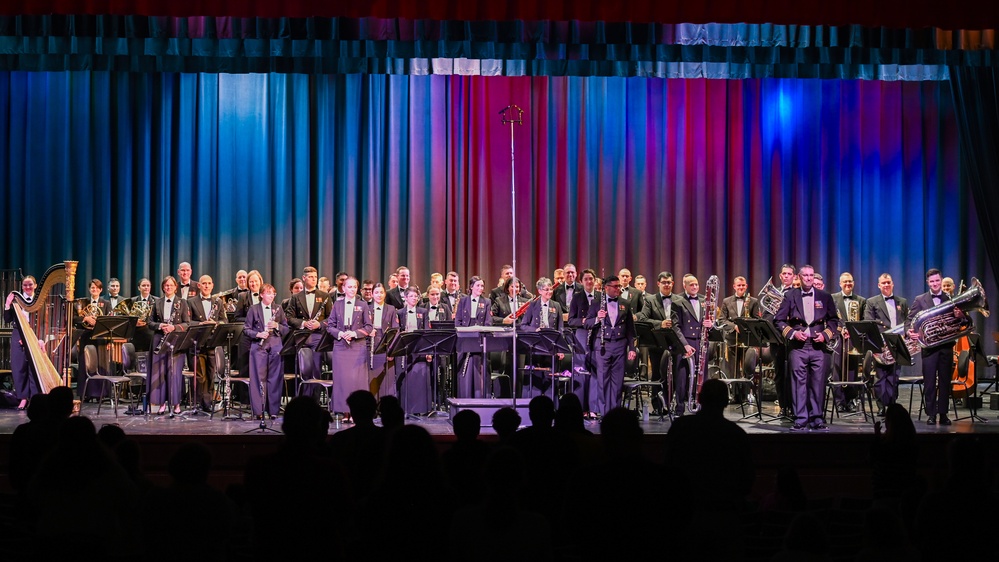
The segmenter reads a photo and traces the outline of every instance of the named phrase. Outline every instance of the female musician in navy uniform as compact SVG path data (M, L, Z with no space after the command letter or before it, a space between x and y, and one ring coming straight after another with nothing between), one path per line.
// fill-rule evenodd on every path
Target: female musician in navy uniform
M805 264L797 271L802 285L787 292L775 317L776 326L786 340L794 401L795 420L791 430L825 430L826 426L823 421L823 402L825 387L831 364L831 352L826 345L839 328L839 318L834 301L829 293L813 288L814 268Z
M160 345L164 337L176 330L184 330L191 320L188 303L177 294L178 283L173 276L166 276L161 283L162 296L151 310L148 324L154 333L153 349L149 363L148 382L150 410L156 410L156 414L165 414L167 410L167 399L174 409L173 413L178 415L181 411L180 403L182 399L184 356L176 357L168 345Z
M553 329L562 332L564 324L564 310L559 302L553 298L554 289L552 281L546 277L542 277L535 283L538 297L530 302L522 317L518 330L528 332L534 332L544 329ZM551 369L553 364L551 355L534 355L534 366ZM542 394L549 388L550 382L542 377L534 376L530 382L532 386L538 388ZM554 364L556 372L559 368L559 363L564 357L564 353L557 353L557 360Z
M459 369L457 375L457 390L459 398L491 398L491 380L484 370L482 354L480 352L470 353L459 353ZM474 275L469 281L469 296L460 299L455 316L456 326L462 327L475 326L488 326L493 324L491 312L491 304L489 299L483 296L484 283L480 277Z
M15 293L11 292L6 298L3 316L4 320L11 326L10 353L11 372L16 397L20 400L17 410L25 410L30 398L40 392L39 383L31 367L32 363L21 332L19 323L15 321L14 315L16 312L12 305ZM31 304L35 297L35 290L37 282L33 276L28 275L23 278L21 284L21 296L26 303Z
M264 284L260 290L260 303L252 306L247 314L243 333L251 339L250 360L250 403L253 414L258 420L267 417L273 418L280 412L283 378L283 358L280 354L282 347L282 339L290 330L286 315L281 306L274 304L276 290L271 284Z
M527 303L529 299L522 296L522 285L519 279L515 277L508 277L501 284L502 291L500 295L490 299L491 305L490 313L493 325L510 327L519 325L521 320L515 316L521 306ZM512 396L510 381L513 380L513 360L510 350L496 351L488 353L489 363L489 372L505 373L505 377L497 379L498 395L503 398Z
M75 313L74 327L83 331L79 341L78 354L82 365L83 351L87 345L94 345L97 352L98 362L98 374L107 376L110 370L108 347L108 340L102 339L95 340L91 337L98 316L110 315L112 309L108 300L102 297L103 285L99 279L92 279L89 284L89 298L76 300L74 309ZM101 385L85 385L89 376L85 368L79 368L77 379L77 393L82 393L84 388L87 387L87 397L81 394L80 398L85 400L89 398L97 399L101 394Z
M333 384L330 410L345 414L345 420L350 421L347 397L355 390L368 390L368 348L363 339L368 337L372 330L372 318L367 305L357 294L359 284L357 278L348 276L343 285L344 297L334 303L331 315L327 324L327 331L336 338L333 351Z
M387 290L383 284L377 283L372 290L372 306L370 307L373 330L369 343L375 350L380 347L386 331L391 328L397 328L399 324L397 309L386 301ZM369 389L379 400L385 396L397 396L395 368L389 368L390 361L394 364L394 358L388 358L386 353L380 353L369 356L369 370L368 377ZM369 355L373 351L369 349Z

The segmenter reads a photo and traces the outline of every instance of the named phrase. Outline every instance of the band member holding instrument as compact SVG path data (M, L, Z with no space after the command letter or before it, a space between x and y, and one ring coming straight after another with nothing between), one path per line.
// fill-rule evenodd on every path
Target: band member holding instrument
M431 401L432 397L429 375L429 366L432 356L407 354L402 361L397 361L395 367L397 371L397 381L400 403L407 414L425 414L432 409ZM421 299L420 291L415 286L409 286L404 293L405 306L397 312L398 325L405 332L419 331L427 329L427 309L418 306Z
M214 283L212 277L208 275L202 275L199 279L198 286L199 294L190 298L187 302L190 312L192 325L207 323L216 324L225 322L226 318L224 301L218 297L213 297ZM215 363L212 359L215 350L202 346L199 350L199 356L195 358L193 348L189 353L188 358L197 377L195 384L196 394L192 402L200 405L204 411L210 412L213 404L214 381L217 371Z
M666 271L658 273L657 280L658 290L656 294L647 295L642 310L637 316L637 321L651 325L655 329L671 330L681 342L686 340L680 329L679 312L678 296L673 293L674 281L673 273ZM677 392L677 403L683 402L686 392L686 381L681 387L677 378L679 374L677 368L679 357L674 357L666 349L652 348L649 353L652 370L652 380L657 380L662 383L667 402L671 399L670 395L673 391ZM667 380L667 374L673 372L673 380ZM678 393L680 388L684 389L683 394Z
M83 351L87 345L94 345L97 352L98 362L98 374L106 376L110 371L110 360L107 345L109 340L103 339L92 339L93 330L98 316L110 315L112 309L109 301L100 296L104 287L100 279L92 279L88 287L90 296L85 299L77 299L75 303L75 319L74 324L76 328L82 330L78 350L78 355L82 364ZM85 400L90 398L97 399L101 394L101 385L85 385L89 377L86 369L82 368L77 371L77 392L82 393L84 388L87 387L87 395L79 397Z
M586 316L593 302L599 302L603 296L594 289L596 276L595 271L591 269L584 269L581 276L582 284L582 290L574 291L566 324L574 330L574 334L572 366L572 378L573 392L579 398L587 417L599 407L599 388L596 382L596 369L593 364L592 349L591 343L595 329L585 327Z
M333 306L329 294L317 288L318 280L318 270L312 266L307 266L303 269L302 280L303 290L292 296L289 305L288 321L293 330L307 330L313 332L302 346L315 350L319 344L322 337L322 322L329 316ZM315 352L313 356L314 373L322 373L323 353ZM314 393L322 390L316 385L303 385L302 389L311 388Z
M552 278L555 285L556 286L565 282L565 275L564 268L556 268L553 273L553 277Z
M833 352L833 367L834 379L840 381L855 381L859 367L859 355L855 355L858 361L851 361L850 347L849 334L846 329L845 323L865 319L867 299L855 293L854 278L850 272L843 272L839 278L839 285L842 291L832 294L841 320L840 334L843 339L841 345ZM853 401L856 397L856 389L838 386L834 388L834 401L839 412L850 412L854 411Z
M935 425L939 416L939 425L952 425L948 413L953 365L953 341L948 341L937 346L922 348L921 358L927 420L927 425ZM926 281L930 291L921 294L915 298L906 319L906 324L911 338L918 339L918 333L911 330L912 321L918 313L951 300L951 296L942 291L943 276L939 269L931 268L926 272ZM958 308L954 308L955 315L964 313Z
M741 368L746 347L746 339L740 333L739 326L733 321L737 318L762 318L762 310L759 300L748 293L748 282L744 276L736 276L733 281L733 294L721 300L719 319L724 334L725 340L728 375L731 379L742 377ZM732 397L735 401L741 403L744 399L745 385L734 385L733 392L741 393Z
M174 357L173 349L161 343L164 337L176 330L182 330L186 328L191 319L187 301L181 299L177 293L177 280L172 276L166 276L161 283L162 296L151 310L148 324L154 332L153 347L149 364L148 379L150 410L155 410L158 416L167 413L167 398L173 407L173 414L181 414L180 402L182 398L184 357Z
M634 316L630 303L620 298L621 283L617 276L610 276L604 281L605 298L593 301L587 314L584 326L600 330L599 343L594 344L594 360L599 391L598 413L605 414L619 405L625 371L625 361L635 361L637 354L637 336L634 324Z
M457 388L458 398L490 398L492 393L491 380L485 370L483 363L483 356L481 352L463 352L458 357ZM491 313L491 304L489 299L483 296L484 286L483 280L477 276L473 276L469 282L469 296L460 299L455 315L455 325L460 327L477 326L488 326L493 324Z
M639 291L630 285L633 278L630 269L626 268L619 269L618 277L621 283L622 293L621 298L628 300L632 307L633 312L636 314L641 311L641 308L643 304L638 297Z
M10 292L6 298L3 315L4 321L11 326L10 353L11 374L13 381L13 388L16 398L20 400L17 410L26 410L29 399L40 392L38 380L32 369L32 363L29 357L29 352L24 342L24 337L21 332L19 323L15 321L14 314L17 313L13 306L14 292ZM30 305L34 300L37 282L33 276L28 275L22 279L20 296Z
M491 317L494 325L499 326L515 327L520 325L521 319L517 313L519 309L531 300L521 296L522 290L520 281L516 276L504 279L502 287L503 291L501 296L491 299ZM498 379L499 391L499 396L508 397L513 394L509 383L514 380L513 363L513 356L509 350L489 353L490 371L505 373L507 377Z
M780 407L779 418L794 418L794 408L788 363L788 350L786 344L772 344L771 351L774 364L774 385ZM784 296L793 288L798 277L795 273L795 268L791 263L786 263L781 266L779 277L781 285L779 289ZM773 316L768 318L773 320Z
M236 284L235 291L237 295L245 292L249 290L247 284L248 279L248 275L247 271L241 269L236 273L235 280Z
M374 350L381 346L386 330L399 327L397 309L386 302L386 289L383 284L379 283L374 286L372 293L373 298L371 307L373 332L369 343L372 347L369 351L369 370L368 377L369 389L379 400L384 396L397 396L397 389L395 369L388 363L392 361L394 366L394 358L388 358L386 353L372 354Z
M834 301L829 293L813 287L814 269L808 264L798 270L801 287L787 292L775 317L775 324L787 342L794 397L795 419L792 430L799 431L807 429L818 430L827 429L823 419L823 401L825 386L830 367L831 353L826 344L834 335L840 324Z
M260 291L263 284L263 277L256 269L247 274L247 283L248 291L238 297L234 318L234 322L245 322L250 308L260 302ZM249 376L249 355L251 339L244 331L238 345L236 365L240 378L245 378ZM239 389L240 385L233 388Z
M878 279L879 294L868 299L865 304L864 320L877 322L882 331L889 330L903 324L908 316L909 310L907 302L904 298L894 295L894 287L891 275L883 272ZM886 365L875 360L874 365L876 376L874 391L880 406L878 415L884 416L886 407L897 401L900 366L896 361Z
M693 357L699 348L703 327L712 328L712 324L706 316L705 303L705 298L698 294L699 288L699 281L693 274L686 274L683 278L684 293L675 300L679 331L683 337L681 341L685 347L685 358ZM691 389L689 385L691 378L691 370L697 368L693 361L679 359L674 370L676 384L677 404L675 415L683 415ZM705 375L702 379L707 380Z
M350 421L349 409L346 400L350 393L356 390L368 389L369 352L365 340L372 331L372 316L366 303L358 297L358 279L349 275L343 283L344 298L335 302L327 325L327 331L336 338L332 356L334 374L330 407L331 411L344 414L346 420Z
M153 333L147 324L149 313L154 305L156 299L151 294L151 281L144 277L139 280L138 286L139 294L131 299L133 302L130 314L139 316L136 326L135 334L132 339L136 352L146 352L150 350L152 345Z
M250 402L253 415L258 419L273 418L280 412L283 378L283 359L280 353L282 346L282 337L291 331L286 316L282 308L274 304L276 290L271 284L264 284L260 290L260 302L252 306L248 312L243 333L247 335L252 341L250 353Z

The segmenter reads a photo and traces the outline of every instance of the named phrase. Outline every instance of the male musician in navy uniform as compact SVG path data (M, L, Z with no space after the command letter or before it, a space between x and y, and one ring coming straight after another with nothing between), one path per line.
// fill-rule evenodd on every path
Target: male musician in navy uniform
M312 266L307 266L303 269L302 280L304 290L292 296L289 302L288 321L293 330L308 330L312 333L302 346L315 350L323 336L322 323L330 314L333 302L329 294L317 288L318 280L318 270ZM323 353L315 352L313 356L313 372L318 374L322 372ZM317 385L302 385L300 392L311 387L314 397L321 390Z
M949 341L932 347L926 347L921 350L921 358L927 420L927 425L935 425L939 416L939 425L952 425L948 413L952 374L954 365L953 354L953 342ZM943 275L939 269L931 268L926 272L926 281L930 291L921 294L915 298L907 316L906 325L910 338L917 339L919 334L912 330L912 323L917 314L945 302L951 300L951 296L942 290ZM960 309L954 308L954 315L964 314Z
M386 298L386 302L394 306L397 310L402 309L405 305L404 292L410 285L411 273L408 267L403 265L398 267L395 272L398 279L398 285L388 290Z
M832 294L841 320L841 343L833 353L833 374L834 380L843 381L856 381L857 370L861 367L858 355L850 355L848 350L850 346L849 335L844 324L853 318L857 320L865 319L867 299L855 293L855 285L853 275L849 272L843 272L839 278L839 284L841 291ZM834 390L834 401L838 410L842 412L850 412L854 411L853 401L856 397L856 389L837 386ZM843 352L849 353L845 362L846 373L842 372L844 367ZM850 309L854 309L854 316L850 314Z
M831 360L831 352L826 345L838 330L840 324L834 300L828 292L814 288L814 267L804 264L798 272L802 287L792 289L787 292L775 317L776 326L786 340L794 401L795 419L791 429L797 431L808 429L817 430L827 429L823 419L823 398Z
M29 399L36 394L40 393L40 386L34 371L27 346L20 328L20 323L15 321L16 310L12 306L15 294L13 290L6 298L3 316L4 321L11 326L10 355L11 375L14 383L13 387L16 397L19 401L18 410L25 410ZM23 278L21 284L21 296L26 303L30 305L34 301L37 282L33 276L28 275Z
M538 298L531 301L522 317L518 330L529 332L536 332L542 329L553 329L561 333L564 325L563 309L560 303L553 299L553 283L548 277L541 277L536 284ZM551 355L534 355L534 365L539 367L552 368L553 364ZM544 379L532 378L531 384L543 393L550 386L550 382ZM564 354L559 352L554 366L558 371L558 362L563 359Z
M108 288L109 294L107 300L109 301L111 310L114 311L118 304L124 301L126 299L120 295L120 280L116 278L111 278L108 282Z
M687 273L683 278L684 294L674 301L678 304L676 308L679 331L683 337L681 341L685 347L685 358L690 360L679 359L674 370L676 383L677 403L675 415L683 415L690 393L696 390L690 388L690 382L692 371L702 367L693 363L698 359L697 354L700 345L703 328L713 329L713 323L706 317L705 298L698 294L699 288L699 281L694 275ZM699 378L707 379L699 374Z
M630 269L626 268L619 269L618 277L621 283L622 293L620 297L629 301L633 311L636 314L641 311L643 304L640 293L640 291L630 285L633 278Z
M908 305L906 299L894 294L893 280L890 274L882 273L878 279L879 294L866 300L864 308L864 320L876 322L882 331L889 330L903 324L908 316ZM897 362L887 365L875 360L874 365L876 376L874 392L880 406L878 415L884 416L886 407L897 401L900 366Z
M634 324L634 314L629 302L621 299L621 284L618 276L609 276L604 283L606 299L594 300L589 309L585 323L586 328L595 328L599 331L595 339L593 353L599 391L599 400L596 411L605 414L619 405L625 372L625 361L634 361L637 356L637 336Z
M188 299L188 307L190 311L192 325L224 323L226 319L225 304L221 298L212 296L214 285L212 277L208 275L203 275L199 278L198 285L199 294ZM188 353L188 359L197 374L195 386L196 392L194 403L199 405L205 412L211 412L213 403L214 383L217 372L217 366L213 360L214 350L202 345L199 349L199 357L195 358L193 348Z
M670 271L661 271L657 277L657 283L659 290L654 294L647 294L642 310L637 315L637 321L650 325L655 329L671 330L679 341L686 341L680 329L679 312L680 306L679 301L681 297L673 293L674 277ZM652 380L658 380L663 384L664 396L672 392L676 394L676 403L686 401L686 390L681 393L678 378L679 373L676 368L682 357L675 357L665 349L655 348L650 350L649 355L652 371ZM666 376L670 368L668 361L672 361L673 373L673 380L667 381ZM683 381L682 389L686 389L686 381ZM666 402L672 401L667 397Z
M596 271L587 268L581 272L582 290L573 292L566 325L574 329L574 335L572 365L573 393L577 395L586 413L597 411L599 400L599 388L596 382L596 370L593 364L592 342L595 329L585 327L585 321L592 302L599 302L603 294L595 290Z
M185 300L197 294L196 286L192 286L191 280L192 276L192 268L190 263L185 261L178 266L177 275L177 279L179 284L177 294Z
M733 281L733 288L734 294L722 299L719 314L719 322L722 326L725 338L728 375L731 379L741 377L740 369L746 346L745 337L740 337L739 328L734 319L739 318L750 318L757 319L762 318L762 310L759 300L749 295L747 279L743 276L736 276ZM741 394L745 391L745 385L734 385L733 390L734 394L733 401L740 402L746 397Z

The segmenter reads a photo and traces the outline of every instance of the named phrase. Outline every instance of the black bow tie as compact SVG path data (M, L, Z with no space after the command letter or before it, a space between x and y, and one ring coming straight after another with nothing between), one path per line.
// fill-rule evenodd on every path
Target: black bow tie
M689 301L693 301L698 300L698 296L696 295L685 295L685 296Z
M885 297L886 302L888 300L894 300L894 296L893 295L891 296Z
M171 303L172 301L172 299L168 298L166 299L165 300L166 303Z
M201 300L204 302L210 302L211 300L211 298L209 297L201 297Z
M745 300L747 298L744 294L744 296L736 296L735 299L738 300Z
M813 292L809 291L810 292L802 292L802 297L811 297L813 296Z
M270 310L270 307L269 306L265 306L264 309L265 310Z
M257 292L253 293L253 297L259 297L259 293L255 293Z
M618 298L614 297L616 298L608 298L608 302L614 302L618 301Z
M315 294L316 291L314 290L307 290L306 293L306 295L310 295Z
M432 309L436 310L438 308L435 304L434 306L431 306L431 310Z
M941 294L937 294L933 295L933 298L943 299L945 298L943 293L939 293Z
M408 313L411 314L415 314L415 310L409 310Z
M180 287L183 288L190 287L190 284L181 284Z

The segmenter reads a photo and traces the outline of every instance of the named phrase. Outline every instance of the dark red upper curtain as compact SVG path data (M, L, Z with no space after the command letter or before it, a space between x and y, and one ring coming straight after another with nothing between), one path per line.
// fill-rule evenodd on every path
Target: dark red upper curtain
M373 0L366 2L318 2L312 0L205 0L198 2L180 2L173 0L13 0L0 3L0 15L84 14L265 17L380 17L447 20L530 20L685 23L762 23L816 25L857 25L916 29L930 27L949 29L990 29L999 21L999 11L988 2L961 0L946 2L926 0L841 0L837 2L803 2L798 0L630 0L625 3L601 0L556 0L540 2L535 0Z

